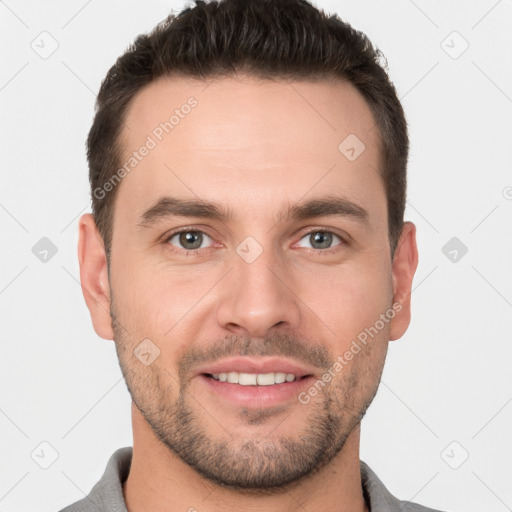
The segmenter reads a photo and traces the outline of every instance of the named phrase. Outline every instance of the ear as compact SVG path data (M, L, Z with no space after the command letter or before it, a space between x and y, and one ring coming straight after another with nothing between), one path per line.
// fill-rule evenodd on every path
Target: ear
M79 232L78 253L82 291L96 332L100 337L110 340L114 338L113 333L110 312L110 290L106 255L102 238L98 230L92 214L83 214L79 220Z
M392 265L393 295L393 309L397 312L390 323L390 340L396 340L403 336L409 326L411 315L410 303L412 283L413 279L418 263L418 254L416 242L416 227L412 222L408 221L404 223L401 236L397 245Z

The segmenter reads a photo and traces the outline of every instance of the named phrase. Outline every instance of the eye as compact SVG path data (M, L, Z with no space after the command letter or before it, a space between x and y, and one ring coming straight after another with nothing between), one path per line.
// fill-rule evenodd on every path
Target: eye
M340 236L333 233L333 232L321 230L315 230L306 234L301 240L305 240L310 244L305 246L313 249L318 250L329 249L333 247L332 245L334 239L336 238L341 242L333 246L335 247L345 242ZM305 245L298 245L303 247Z
M180 249L184 249L190 251L201 249L207 247L207 240L212 240L207 234L201 231L188 229L173 233L166 240L166 242ZM175 243L172 242L175 238Z
M183 250L191 255L200 250L210 247L213 239L203 231L191 229L183 229L170 234L165 240L165 243L170 245L178 249ZM346 244L345 240L340 236L330 231L317 229L306 234L299 243L299 247L304 247L309 248L315 251L326 252L330 249ZM337 238L338 243L333 244Z

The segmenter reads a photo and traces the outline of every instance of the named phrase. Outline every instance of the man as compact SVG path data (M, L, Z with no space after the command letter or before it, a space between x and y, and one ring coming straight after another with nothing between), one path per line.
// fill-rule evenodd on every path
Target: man
M360 423L377 390L390 341L400 338L409 326L411 285L418 261L414 224L404 221L408 143L406 121L394 87L379 62L379 54L363 34L301 0L200 2L161 23L151 34L140 36L107 74L98 96L97 113L87 143L94 214L84 214L79 221L79 255L81 283L96 333L104 339L113 339L132 402L133 446L115 451L102 478L87 497L64 511L229 511L233 510L373 512L433 510L396 499L367 465L359 459Z

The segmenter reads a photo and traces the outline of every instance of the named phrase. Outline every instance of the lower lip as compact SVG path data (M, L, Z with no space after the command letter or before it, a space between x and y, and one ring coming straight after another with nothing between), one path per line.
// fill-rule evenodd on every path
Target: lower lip
M290 401L298 401L298 396L300 392L309 387L314 379L314 376L308 376L292 382L263 386L253 385L242 385L219 381L205 375L199 375L200 380L213 392L217 395L237 405L257 408L277 406Z

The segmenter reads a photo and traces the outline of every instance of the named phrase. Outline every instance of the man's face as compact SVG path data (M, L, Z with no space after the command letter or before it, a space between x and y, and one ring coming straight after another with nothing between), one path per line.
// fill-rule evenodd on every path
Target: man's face
M391 311L393 292L385 189L378 171L380 167L378 131L364 99L348 83L260 82L248 77L217 79L210 83L179 78L158 80L137 94L128 112L123 140L126 160L143 145L154 146L122 180L115 205L109 281L114 334L120 364L134 402L159 439L178 456L208 479L242 489L282 486L323 466L338 454L375 395L381 375L393 321L376 323L383 313ZM216 203L219 211L230 212L229 218L214 217L206 210L165 215L142 215L165 197L186 201ZM353 202L353 210L319 211L296 217L296 208L316 199ZM375 329L349 362L344 355L369 327ZM176 112L182 113L172 130L156 129ZM198 103L192 108L182 108L192 96ZM290 383L278 373L296 376ZM319 383L329 370L332 378ZM354 135L366 146L356 145ZM355 213L366 211L366 218Z

